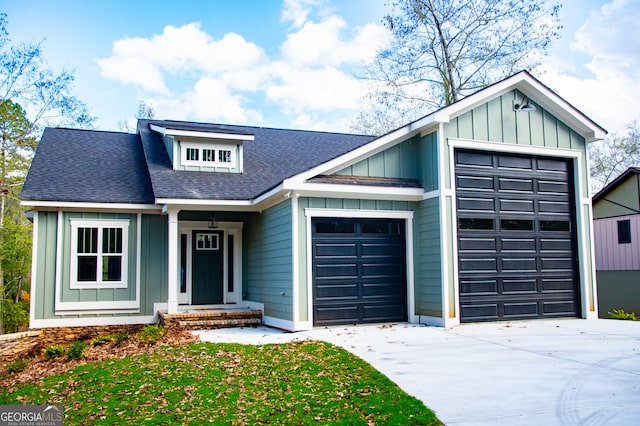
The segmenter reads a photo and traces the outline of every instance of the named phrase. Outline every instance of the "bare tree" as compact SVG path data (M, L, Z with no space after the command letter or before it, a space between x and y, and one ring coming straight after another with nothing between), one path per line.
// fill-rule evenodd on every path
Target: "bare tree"
M634 121L628 125L626 134L621 135L615 134L611 134L604 140L590 144L589 149L592 183L592 189L597 190L605 186L630 167L640 167L640 122Z
M392 39L390 46L380 51L365 77L371 82L373 100L407 118L415 118L435 109L455 102L467 95L523 69L529 69L538 65L550 43L559 36L560 27L558 19L560 4L543 0L395 0L391 14L384 17L383 22L391 33Z

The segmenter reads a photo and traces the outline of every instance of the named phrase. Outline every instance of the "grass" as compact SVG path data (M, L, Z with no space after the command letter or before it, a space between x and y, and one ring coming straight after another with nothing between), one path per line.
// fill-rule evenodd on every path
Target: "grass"
M365 362L341 348L322 342L304 341L278 345L248 345L203 343L180 347L167 346L155 352L79 366L63 374L47 377L41 383L25 385L13 390L0 388L0 404L62 404L66 411L65 424L202 424L206 423L247 424L269 423L278 424L347 424L352 425L393 424L440 425L438 418L418 400L406 394L387 378Z

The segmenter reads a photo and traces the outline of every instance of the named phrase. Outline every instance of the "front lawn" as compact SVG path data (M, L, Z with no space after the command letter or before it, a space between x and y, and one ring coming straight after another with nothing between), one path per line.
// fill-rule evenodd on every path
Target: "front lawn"
M41 383L21 385L14 389L0 389L0 404L62 404L66 411L65 424L141 424L195 424L216 423L239 424L318 424L339 423L352 425L389 424L406 424L435 425L441 424L434 414L418 400L406 394L387 378L362 360L341 348L322 342L303 341L277 345L251 345L202 343L179 347L165 346L153 352L78 366L64 373L44 378Z

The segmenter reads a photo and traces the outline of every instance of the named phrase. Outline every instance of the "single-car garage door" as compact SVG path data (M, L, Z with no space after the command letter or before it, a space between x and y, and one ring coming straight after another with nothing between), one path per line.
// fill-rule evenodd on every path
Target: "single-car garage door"
M456 193L458 226L460 321L467 322L555 317L574 317L579 315L579 291L576 261L576 234L573 187L573 173L570 161L562 159L501 154L479 151L457 150L455 154Z
M328 325L401 321L407 321L405 246L405 226L403 220L324 218L314 218L312 223L313 301L314 325Z

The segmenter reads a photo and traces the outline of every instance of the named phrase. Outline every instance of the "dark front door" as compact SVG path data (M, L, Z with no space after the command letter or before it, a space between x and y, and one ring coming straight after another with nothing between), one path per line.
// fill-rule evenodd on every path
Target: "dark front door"
M403 220L371 219L317 218L312 221L313 233L313 299L314 325L321 325L407 321L407 306L406 295L407 288L405 254L405 228Z
M209 304L218 304L223 303L223 233L219 231L202 230L204 231L193 231L192 240L192 304L196 305Z
M577 316L579 312L579 292L577 268L576 233L572 163L568 160L555 158L525 156L487 152L459 150L455 152L456 195L458 218L459 289L461 322Z

